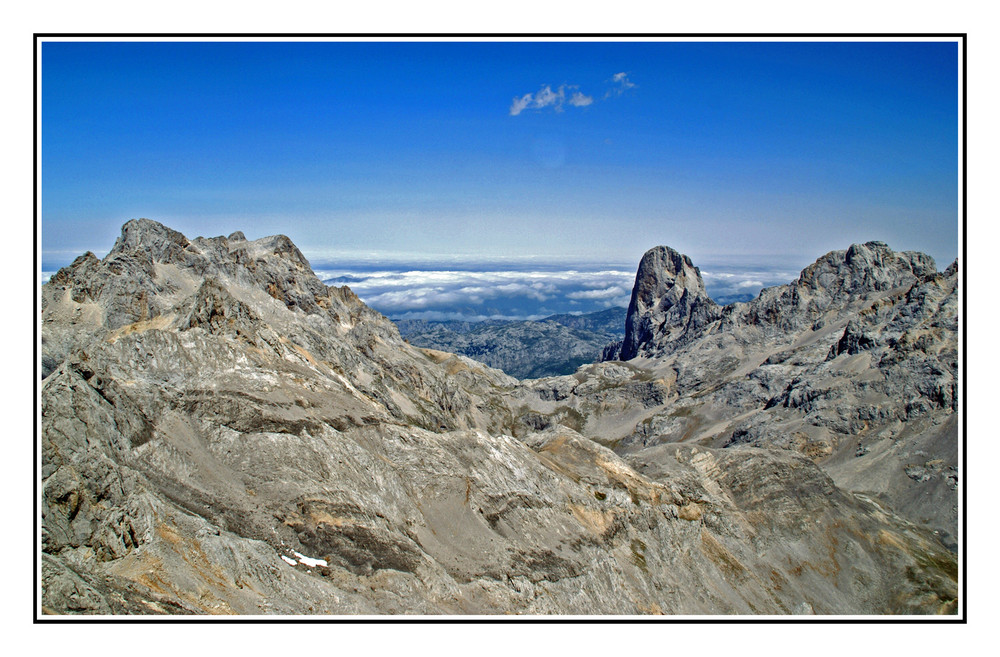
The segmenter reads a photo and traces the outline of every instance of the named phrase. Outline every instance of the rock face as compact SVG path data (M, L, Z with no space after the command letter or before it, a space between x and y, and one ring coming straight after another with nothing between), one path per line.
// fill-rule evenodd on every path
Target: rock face
M651 250L643 260L656 266L639 268L622 356L637 354L624 367L610 362L577 371L569 385L547 383L527 405L535 410L551 409L547 389L567 389L559 404L561 416L576 419L576 429L625 455L661 443L683 442L733 449L743 445L793 450L814 459L842 487L874 498L917 522L930 526L952 547L957 527L957 305L958 263L938 273L931 258L920 253L897 253L881 242L870 242L827 254L805 269L793 283L763 290L757 299L702 313L674 299L697 298L698 285L676 292L677 270L692 281L690 261L663 248Z
M688 338L719 317L722 311L708 296L698 268L694 266L689 258L668 247L660 246L648 251L640 261L626 319L625 334L617 359L629 360L641 354L654 356L666 354L684 345Z
M650 285L650 296L633 295L654 318L638 351L659 356L591 365L573 375L523 383L462 356L407 345L392 323L360 302L349 289L323 286L290 240L282 235L248 242L242 234L191 240L153 221L129 221L106 259L86 253L43 285L41 414L42 612L61 614L791 614L955 613L957 592L955 557L930 530L909 520L877 494L858 494L839 482L864 475L860 469L824 470L808 455L767 438L744 440L734 430L755 414L710 419L751 399L779 423L835 417L836 395L815 395L781 374L761 374L763 384L719 372L723 356L702 361L722 325L753 368L790 367L815 385L865 364L914 377L898 385L919 390L905 428L885 440L905 445L935 429L946 443L949 424L935 420L957 396L949 386L952 274L923 273L890 282L859 301L851 330L840 316L804 351L797 334L759 350L754 340L781 334L776 326L750 318L751 306L724 309L701 303L697 273L683 257L670 286ZM950 475L926 447L928 458L911 462L902 476L917 487ZM872 432L857 463L897 458ZM862 376L866 393L897 394ZM925 376L931 366L942 370L932 387ZM673 321L689 317L680 334Z

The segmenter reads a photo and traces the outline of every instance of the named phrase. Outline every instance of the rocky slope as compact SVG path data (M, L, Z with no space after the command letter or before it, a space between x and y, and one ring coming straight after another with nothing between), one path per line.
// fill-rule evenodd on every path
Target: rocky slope
M572 373L581 365L597 361L607 343L621 338L624 312L615 308L584 315L557 315L538 321L495 320L480 322L402 320L396 322L404 338L413 345L464 355L521 379L560 375Z
M558 314L547 317L543 320L552 321L570 328L583 330L607 336L609 342L622 337L624 332L623 320L627 312L627 308L611 307L603 310L580 314Z
M584 368L572 376L539 382L523 401L530 412L553 414L624 455L662 443L691 443L732 450L744 445L792 450L818 462L840 487L866 495L933 529L952 547L957 526L957 263L939 273L928 255L896 252L875 241L826 254L789 284L763 290L757 299L720 308L707 301L697 271L687 258L663 246L648 252L639 268L624 341L606 351L606 358L633 356L627 363L608 362ZM525 421L540 424L529 412Z
M956 559L931 532L866 496L849 493L807 457L793 451L716 435L717 445L675 444L686 437L642 430L686 389L722 396L693 398L713 407L729 403L728 382L696 384L686 371L657 379L660 360L601 363L576 375L523 383L461 356L407 345L390 322L365 306L348 289L323 286L290 240L281 236L248 241L240 234L191 240L153 221L130 221L106 259L86 254L51 278L42 291L42 612L117 614L483 614L953 613L956 608ZM876 311L836 359L870 341L899 345L914 331L901 307ZM913 309L946 297L947 275L937 286L907 297ZM601 423L624 434L616 453L597 443L594 428ZM577 406L598 402L586 417L557 407L571 398ZM941 321L947 325L948 305L941 302ZM906 358L894 366L913 370Z

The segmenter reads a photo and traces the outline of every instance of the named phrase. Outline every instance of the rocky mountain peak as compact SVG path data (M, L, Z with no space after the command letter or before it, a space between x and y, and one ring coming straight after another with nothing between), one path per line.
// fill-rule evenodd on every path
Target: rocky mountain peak
M287 236L277 235L248 242L240 231L227 236L189 239L179 232L150 219L133 219L125 224L110 253L102 260L87 252L52 277L42 290L42 315L48 327L44 348L45 375L80 347L107 334L156 320L158 327L184 328L198 326L209 332L255 342L263 324L296 324L295 314L313 315L332 335L350 331L360 323L358 334L396 341L395 326L362 304L350 291L325 286L313 273L307 260Z
M694 266L690 258L667 246L658 246L646 252L639 264L626 319L626 332L619 356L620 360L628 360L653 349L658 351L671 350L682 344L684 337L721 316L721 309L707 294L699 269Z
M871 241L863 244L853 244L845 251L833 251L818 259L815 263L804 269L797 283L801 287L823 290L827 293L844 293L854 295L883 291L912 283L916 280L936 274L935 262L931 256L917 252L896 252L883 242Z
M301 252L295 245L289 237L280 234L259 239L253 242L254 245L259 252L275 255L291 262L298 268L303 269L307 269L311 272L311 268L307 260Z
M121 234L110 251L109 256L137 251L145 251L155 260L165 262L175 261L181 257L185 249L189 247L190 243L184 235L157 222L146 218L131 219L123 225Z
M648 251L640 262L626 322L626 334L622 342L608 345L601 360L629 360L637 356L660 357L670 354L702 335L706 326L721 318L727 330L736 325L770 334L783 334L807 326L820 326L846 312L853 312L874 299L934 277L937 273L933 258L920 252L896 252L882 241L851 245L848 249L829 252L804 269L798 279L786 285L767 288L754 300L721 308L708 297L699 270L688 257L668 247L660 246Z
M846 264L859 269L883 269L895 266L910 270L916 275L922 277L936 272L935 263L932 257L926 254L917 252L905 252L895 253L886 243L879 241L870 241L863 244L852 244L847 250L844 257Z

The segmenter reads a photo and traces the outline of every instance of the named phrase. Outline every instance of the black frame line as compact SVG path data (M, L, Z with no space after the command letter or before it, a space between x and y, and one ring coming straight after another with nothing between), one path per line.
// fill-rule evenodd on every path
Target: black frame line
M404 33L265 33L261 32L229 33L106 33L33 33L33 207L34 223L33 256L34 366L33 389L33 520L32 623L37 624L146 624L169 623L196 624L501 624L777 624L842 625L900 624L949 625L968 623L967 554L967 486L964 480L968 471L966 406L967 374L967 314L968 300L965 276L967 257L967 33L898 33L876 32L836 33L809 32L797 33L624 33L610 32L539 33L523 32L491 33L408 32ZM396 616L353 618L348 616L263 618L166 616L152 617L123 617L52 616L40 614L38 574L41 546L38 541L40 465L39 389L40 379L39 343L41 327L39 311L40 270L38 249L41 220L39 213L39 40L54 38L151 38L160 39L179 38L232 40L249 38L272 39L324 38L328 39L379 38L387 39L486 38L563 39L576 37L589 39L610 37L631 40L644 38L667 39L785 38L790 39L813 38L833 39L882 38L958 39L961 51L962 109L961 225L962 229L961 252L959 258L962 312L959 318L962 344L960 405L963 419L960 439L962 447L961 616L954 618L894 618L886 615L872 618L778 617L755 618L751 617L673 618L668 616L634 617L470 617Z

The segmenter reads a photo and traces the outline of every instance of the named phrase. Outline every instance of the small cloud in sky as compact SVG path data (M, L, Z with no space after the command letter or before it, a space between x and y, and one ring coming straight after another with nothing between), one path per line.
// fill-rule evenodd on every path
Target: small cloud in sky
M554 91L550 84L543 84L537 92L524 94L513 98L509 111L509 116L517 116L526 110L534 110L538 111L550 109L558 113L563 112L566 105L574 107L586 107L592 105L595 100L593 96L580 91L578 85L561 84ZM628 72L620 72L613 75L609 81L613 86L604 95L604 99L620 96L628 90L638 86L628 79Z
M551 106L559 112L563 101L565 97L564 91L564 87L559 87L558 92L553 92L549 86L545 85L535 96L535 107L540 108Z
M554 92L550 85L546 84L536 93L528 93L519 97L515 97L509 110L510 116L516 116L526 109L540 110L550 108L557 112L562 112L565 103L577 107L583 107L589 105L593 102L593 97L586 95L579 91L573 91L578 88L574 85L560 85ZM567 92L569 92L569 96L567 100Z
M586 107L594 102L594 97L579 91L579 87L574 84L561 84L554 92L551 85L543 84L541 89L534 93L530 93L515 97L510 106L510 116L516 116L527 109L540 110L551 107L554 112L563 112L563 105L570 105L574 107Z
M510 108L509 112L511 116L516 116L522 112L525 109L531 105L532 101L532 94L529 93L519 98L514 98L513 102Z
M610 81L613 86L606 93L604 97L607 98L620 96L628 90L636 87L637 85L629 80L627 72L620 72L613 75Z

